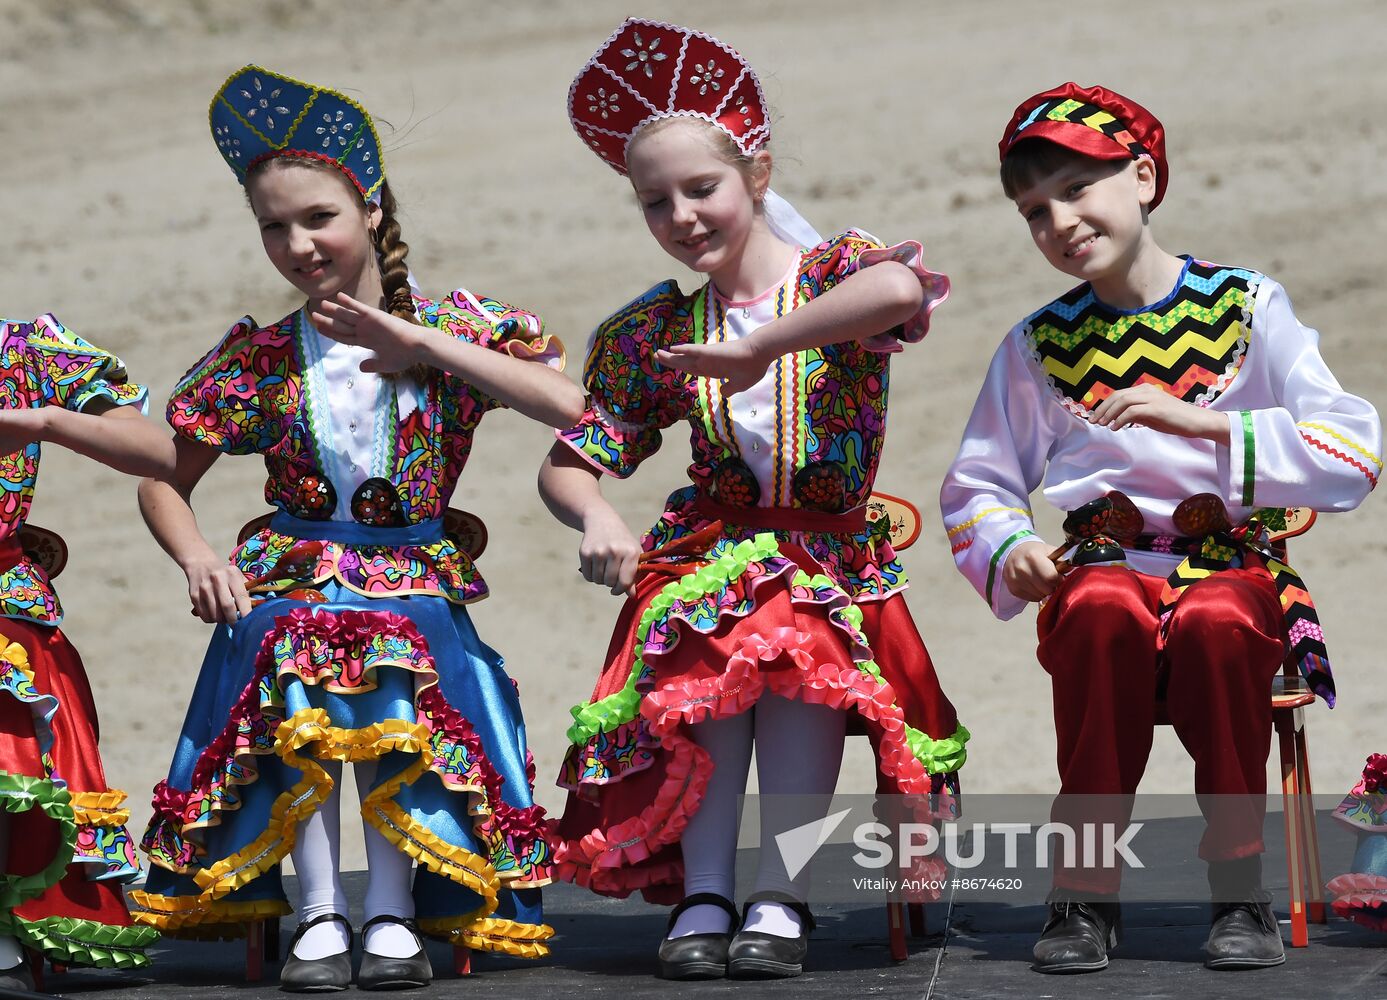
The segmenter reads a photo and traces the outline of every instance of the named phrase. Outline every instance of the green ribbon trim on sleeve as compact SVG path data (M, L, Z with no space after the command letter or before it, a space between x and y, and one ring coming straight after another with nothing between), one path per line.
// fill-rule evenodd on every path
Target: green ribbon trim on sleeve
M1035 536L1035 532L1030 529L1022 529L1006 539L993 555L989 565L989 570L985 588L987 600L990 606L994 606L993 593L997 566L1008 551L1015 543L1028 536Z
M1243 434L1242 442L1243 446L1243 468L1242 505L1246 507L1252 507L1253 503L1255 483L1255 438L1254 427L1251 412L1247 410L1240 411Z

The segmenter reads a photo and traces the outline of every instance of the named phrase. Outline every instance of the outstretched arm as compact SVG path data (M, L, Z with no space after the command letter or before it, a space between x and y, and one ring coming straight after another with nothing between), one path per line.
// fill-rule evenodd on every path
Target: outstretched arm
M556 442L542 464L538 481L540 494L548 508L560 522L583 533L580 549L580 573L590 582L609 587L613 594L629 593L636 575L641 548L638 540L602 495L598 481L601 473L587 463L565 444Z
M146 476L165 474L173 469L174 449L164 431L133 408L116 406L106 399L96 399L82 412L74 412L55 405L33 408L0 410L0 452L13 452L33 442L49 442L68 449L129 475Z
M792 352L870 338L909 320L920 309L924 295L918 278L906 265L893 261L885 261L854 272L825 294L758 329L754 334L740 340L719 344L683 344L655 353L660 364L696 375L724 379L723 392L728 394L745 390L758 382L774 359Z
M172 444L175 460L171 472L159 478L145 478L140 485L138 495L141 512L153 537L186 574L193 611L206 623L233 623L252 609L241 572L214 551L199 529L190 501L193 490L221 453L213 448L177 437Z
M582 392L563 375L543 364L533 363L460 340L432 327L417 325L355 300L341 292L334 301L324 300L312 314L313 323L324 335L344 343L361 345L373 351L377 356L362 363L362 371L389 373L402 371L421 363L457 375L503 404L531 418L559 429L574 425L581 417L584 409Z

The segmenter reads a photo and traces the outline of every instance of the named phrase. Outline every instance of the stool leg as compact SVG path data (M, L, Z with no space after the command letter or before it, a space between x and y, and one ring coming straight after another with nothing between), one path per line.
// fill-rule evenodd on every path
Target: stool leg
M458 944L453 947L454 972L458 977L471 976L471 949L465 945Z
M1305 834L1304 840L1309 923L1323 924L1327 923L1325 902L1323 896L1323 880L1318 843L1308 749L1308 739L1303 718L1295 734L1296 764L1300 775L1302 814L1302 823Z
M905 962L908 958L908 949L905 932L905 906L902 902L887 901L887 914L890 952L891 958L897 962Z
M1299 791L1294 742L1294 712L1276 712L1275 724L1279 739L1288 877L1288 889L1292 929L1292 947L1305 947L1309 944L1302 858L1303 848L1301 841Z
M265 932L264 955L266 960L271 962L278 961L280 954L280 921L277 916L265 920Z
M925 912L922 903L908 903L908 910L910 933L913 938L923 938L926 934L926 927Z
M265 920L253 920L248 927L246 946L246 966L245 981L250 982L260 982L263 976L263 961L265 949Z

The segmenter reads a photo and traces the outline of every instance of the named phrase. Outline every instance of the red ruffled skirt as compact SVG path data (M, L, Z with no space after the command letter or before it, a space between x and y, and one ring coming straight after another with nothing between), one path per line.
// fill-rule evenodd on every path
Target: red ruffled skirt
M957 771L966 757L967 732L941 688L932 663L901 594L855 605L804 551L765 535L720 549L713 561L660 567L642 574L619 619L591 702L572 709L575 720L559 783L570 790L566 808L556 827L555 854L559 875L601 894L622 897L639 888L650 902L671 903L683 897L680 836L701 800L713 767L708 754L691 739L689 725L748 711L764 693L849 711L849 732L868 735L878 760L877 792L920 796L933 816L946 817L957 813Z
M8 812L9 844L0 878L0 933L16 936L25 946L65 963L125 967L148 964L142 950L158 936L154 930L133 926L120 883L138 876L139 869L125 825L124 792L108 787L99 756L97 717L91 691L80 657L60 630L12 618L0 620L0 807Z

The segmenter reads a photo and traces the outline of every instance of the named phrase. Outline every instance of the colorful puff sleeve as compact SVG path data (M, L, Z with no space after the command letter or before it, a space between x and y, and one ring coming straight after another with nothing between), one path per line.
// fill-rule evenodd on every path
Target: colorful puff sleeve
M921 285L923 300L918 311L901 326L861 341L862 346L875 353L895 353L902 350L902 343L917 343L927 335L932 311L949 296L950 286L947 276L923 267L923 245L912 239L886 248L873 236L861 230L851 229L807 251L800 278L802 292L807 292L811 298L828 290L859 269L887 261L903 264L915 274Z
M1012 595L1001 580L1005 560L1019 542L1037 538L1028 497L1042 481L1055 431L1047 422L1048 415L1056 411L1022 357L1015 329L996 352L963 435L961 445L941 487L940 504L955 563L1000 619L1007 620L1020 613L1028 603Z
M594 332L584 371L584 384L589 396L588 408L579 424L555 434L594 466L611 475L624 478L632 474L641 461L658 451L662 431L691 413L688 377L658 365L653 358L656 350L672 342L671 332L688 328L688 301L672 279L656 286L602 322Z
M564 346L558 338L544 333L542 320L536 314L517 308L495 299L477 296L465 289L458 289L438 301L416 300L421 323L446 332L459 339L527 361L536 361L562 372L566 359ZM486 410L504 405L479 389L454 376L450 376Z
M128 382L124 363L117 357L93 345L67 329L50 314L37 317L27 340L28 360L37 378L45 403L80 412L95 399L104 399L115 405L140 405L142 410L147 406L147 392L144 386Z
M1381 469L1381 423L1370 403L1343 390L1318 352L1319 333L1298 323L1285 290L1277 283L1264 277L1259 284L1252 320L1252 351L1264 350L1267 361L1267 394L1279 404L1229 412L1230 442L1226 465L1227 501L1247 507L1309 507L1330 512L1355 509L1376 485Z
M221 341L176 384L166 411L167 420L180 436L230 454L264 453L278 442L283 433L280 421L266 417L265 395L285 391L292 348L291 323L285 322L276 327L258 329L253 318L246 316L231 327Z

